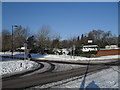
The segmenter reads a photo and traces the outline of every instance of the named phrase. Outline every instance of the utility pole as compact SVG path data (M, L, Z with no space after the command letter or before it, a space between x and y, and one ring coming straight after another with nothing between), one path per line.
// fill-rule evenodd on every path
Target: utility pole
M13 35L14 37L13 31L14 27L19 27L16 25L12 25L12 57L13 59L13 55L14 45L14 38Z
M12 26L12 59L13 57L13 24Z

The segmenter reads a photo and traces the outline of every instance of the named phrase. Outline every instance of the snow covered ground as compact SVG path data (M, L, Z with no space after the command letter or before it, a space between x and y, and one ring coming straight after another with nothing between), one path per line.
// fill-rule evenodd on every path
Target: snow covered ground
M70 60L68 61L72 60L76 61L83 60L101 60L112 59L116 59L120 58L120 55L116 55L104 56L94 58L90 58L78 56L62 55L56 55L48 54L44 55L31 53L32 58L42 59L53 60L59 60L64 61L62 60L66 61L64 60ZM14 56L21 57L25 57L23 56L27 57L27 53L25 56L24 53L14 52ZM2 52L0 52L0 55L11 55L11 53L10 52L6 52L5 54Z
M53 87L51 88L118 88L118 72L120 75L120 71L118 71L118 67L116 66L114 66L109 69L103 70L99 72L95 73L91 75L88 75L85 79L84 76L80 79L79 79L72 81L69 82L65 84Z
M73 88L77 88L74 90L78 89L79 90L81 88L116 88L120 87L118 85L118 74L120 74L120 71L118 70L118 66L112 66L111 68L102 70L98 72L90 74L87 74L87 75L85 78L83 74L83 76L79 76L64 80L60 81L47 84L43 85L41 85L33 87L31 88L49 88L51 89L56 88L60 89L58 88L69 88L68 90Z
M36 66L38 64L32 61L26 60L18 60L10 61L12 60L9 61L0 61L0 65L1 69L0 67L1 71L0 69L0 75L8 74L9 72L9 74L12 73L21 71L25 71L30 69Z
M116 59L120 58L120 55L115 55L107 56L103 56L95 58L89 58L77 56L73 56L65 55L48 55L44 56L44 58L50 60L48 59L55 60L72 60L76 61L81 60L101 60L112 59Z

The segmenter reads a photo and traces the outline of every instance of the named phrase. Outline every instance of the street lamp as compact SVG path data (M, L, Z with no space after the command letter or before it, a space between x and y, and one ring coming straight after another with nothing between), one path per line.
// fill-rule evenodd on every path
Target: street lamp
M12 59L13 57L13 38L14 40L13 35L13 31L14 27L19 27L16 25L12 25Z

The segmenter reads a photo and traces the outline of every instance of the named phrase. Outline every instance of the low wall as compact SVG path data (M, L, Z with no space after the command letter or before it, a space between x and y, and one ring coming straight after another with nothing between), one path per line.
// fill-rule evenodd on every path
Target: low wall
M120 49L111 49L105 50L107 49L103 50L99 50L97 54L96 53L96 57L104 56L113 55L120 55Z

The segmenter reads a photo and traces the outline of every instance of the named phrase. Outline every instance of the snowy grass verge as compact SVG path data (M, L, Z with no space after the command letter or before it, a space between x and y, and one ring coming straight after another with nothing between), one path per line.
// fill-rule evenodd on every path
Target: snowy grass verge
M88 58L79 56L75 56L63 55L48 55L44 56L45 59L56 60L72 60L77 61L82 60L80 61L87 60L106 60L115 59L119 59L120 57L120 55L116 55L104 56L92 58ZM40 59L40 58L39 57L39 59Z
M12 75L24 73L28 71L33 70L39 67L39 64L35 62L27 60L20 60L18 61L6 61L2 62L1 60L0 64L1 68L0 76L1 74L3 78L6 77L12 76Z
M73 61L71 60L78 61L83 61L90 60L94 61L95 59L95 61L104 60L116 59L120 59L120 55L114 55L104 56L92 58L83 57L79 56L75 56L65 55L59 55L47 54L43 55L38 53L38 54L31 53L32 58L41 59L45 60L44 59L50 60L54 60L65 61L66 60L67 62L67 60L71 61L69 60ZM23 56L27 57L27 53L25 56L24 53L14 52L14 56L19 57L25 57ZM5 54L2 52L0 52L0 55L6 56L7 55L11 55L11 53L10 52L6 52Z

